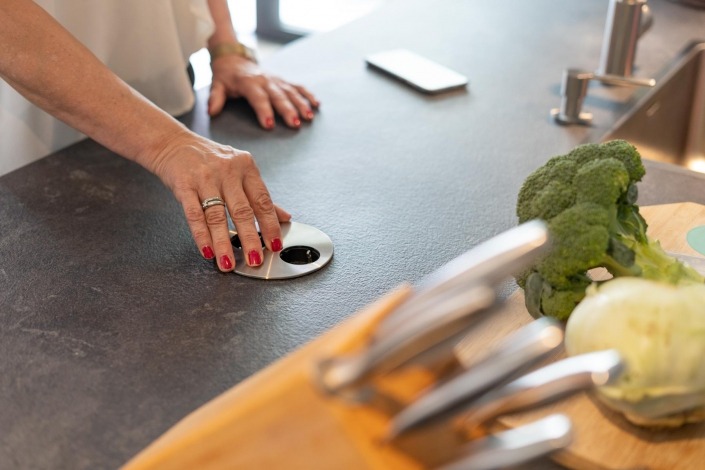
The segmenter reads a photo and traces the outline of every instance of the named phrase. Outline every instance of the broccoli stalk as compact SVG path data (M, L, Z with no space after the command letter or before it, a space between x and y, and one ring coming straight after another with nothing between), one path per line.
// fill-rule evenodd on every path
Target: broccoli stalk
M641 158L635 147L622 139L599 144L581 145L566 155L555 157L529 175L522 186L518 196L517 213L520 223L535 219L545 220L548 224L553 246L549 253L517 278L518 284L524 289L527 308L533 316L546 315L566 320L574 308L585 297L585 288L593 282L587 273L590 269L604 267L613 277L632 276L675 284L691 282L704 283L705 279L697 272L666 253L657 241L647 237L647 223L639 213L637 183L646 174Z

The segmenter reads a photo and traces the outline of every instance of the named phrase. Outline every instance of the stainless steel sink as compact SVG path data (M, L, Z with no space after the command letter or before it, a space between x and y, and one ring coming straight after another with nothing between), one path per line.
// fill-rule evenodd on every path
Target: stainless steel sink
M666 70L662 77L658 78L656 86L640 99L615 125L601 140L624 139L634 144L644 158L676 164L705 174L705 41L698 41L690 44Z

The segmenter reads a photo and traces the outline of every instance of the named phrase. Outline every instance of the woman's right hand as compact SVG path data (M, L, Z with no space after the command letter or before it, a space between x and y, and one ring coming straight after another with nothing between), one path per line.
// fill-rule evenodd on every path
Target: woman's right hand
M282 249L280 222L290 221L291 215L274 204L251 154L201 137L189 131L185 131L172 138L154 160L154 171L171 190L182 205L193 239L205 259L215 258L220 271L226 272L234 270L235 262L228 229L226 209L234 223L241 242L246 263L251 266L260 265L264 257L255 219L259 225L263 241L269 250L276 252ZM216 205L203 209L202 201L219 196L227 206Z
M218 197L223 199L238 232L248 265L260 265L263 259L262 247L255 224L257 220L266 247L274 252L282 249L280 222L289 220L291 215L273 204L268 191L250 154L206 139L186 129L182 124L147 100L114 74L84 46L36 3L28 0L1 0L0 5L0 42L4 50L0 54L0 76L33 103L122 156L138 163L154 173L171 189L183 207L191 232L200 252L208 259L215 258L220 271L233 271L235 261L229 235L225 207L217 205L203 209L202 202L209 198ZM51 76L47 77L46 57L51 57Z

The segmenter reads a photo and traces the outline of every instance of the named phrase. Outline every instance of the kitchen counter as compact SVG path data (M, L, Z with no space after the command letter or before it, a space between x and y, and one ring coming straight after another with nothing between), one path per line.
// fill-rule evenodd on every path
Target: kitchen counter
M221 274L198 255L176 200L157 178L88 139L0 178L0 468L115 468L130 458L189 412L333 326L402 282L414 281L486 239L515 225L514 201L524 177L551 156L563 153L582 142L598 139L626 108L635 90L592 87L585 104L595 115L595 127L559 127L549 119L549 109L558 105L561 71L567 66L597 68L608 1L549 0L487 2L478 0L395 1L373 14L334 31L296 41L264 63L267 69L313 89L323 104L314 122L294 132L280 123L273 132L261 131L245 103L231 102L222 115L210 121L205 110L206 92L199 92L197 107L182 120L202 135L252 152L275 200L294 214L294 219L321 228L335 243L334 260L319 272L297 279L269 282ZM469 76L469 89L430 98L366 68L362 59L366 54L398 47L411 49ZM655 25L641 40L637 56L638 76L654 76L690 40L704 34L705 13L665 1L652 0ZM692 201L705 204L704 175L649 161L640 204Z

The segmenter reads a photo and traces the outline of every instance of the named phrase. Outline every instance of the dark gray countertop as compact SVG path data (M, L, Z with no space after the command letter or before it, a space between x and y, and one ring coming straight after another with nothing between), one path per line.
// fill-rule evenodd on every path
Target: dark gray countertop
M87 139L0 179L0 468L116 468L193 409L325 331L403 281L414 281L485 239L515 225L514 201L523 177L548 158L602 134L623 110L633 90L595 89L585 103L595 114L595 128L562 128L549 121L548 110L557 105L561 70L568 65L594 69L598 60L607 2L551 0L490 2L465 0L401 1L335 31L296 42L265 62L266 68L312 88L324 103L314 122L295 132L280 125L272 133L259 130L249 109L241 103L231 103L221 117L208 121L202 92L196 109L183 120L203 135L252 152L276 201L292 212L296 220L316 226L331 236L336 250L333 262L321 271L296 280L267 282L220 274L198 255L174 197L154 176ZM469 90L435 97L424 96L366 68L362 59L366 54L394 47L410 48L470 77ZM688 40L703 34L705 12L652 0L655 24L639 45L639 75L655 75ZM704 177L662 164L650 164L641 191L641 204L686 201L705 203Z

